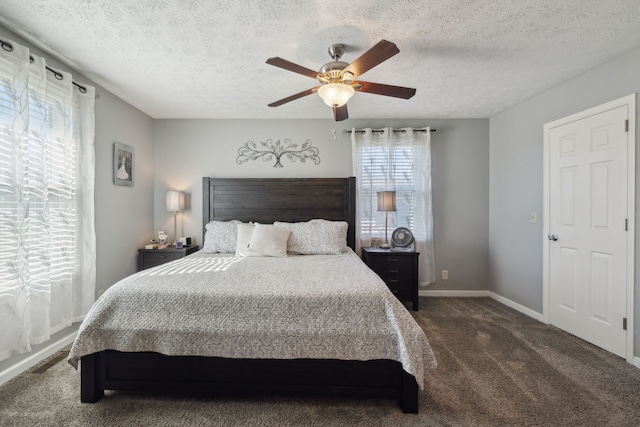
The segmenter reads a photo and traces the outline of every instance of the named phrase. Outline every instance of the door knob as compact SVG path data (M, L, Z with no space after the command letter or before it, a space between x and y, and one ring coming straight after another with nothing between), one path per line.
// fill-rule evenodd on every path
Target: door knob
M546 237L548 237L548 240L553 241L557 241L558 239L558 235L556 234L550 234Z

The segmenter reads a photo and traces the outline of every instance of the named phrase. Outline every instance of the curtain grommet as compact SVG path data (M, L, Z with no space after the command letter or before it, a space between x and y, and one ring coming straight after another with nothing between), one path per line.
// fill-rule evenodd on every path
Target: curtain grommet
M0 43L2 47L2 49L8 52L12 52L14 49L13 50L13 45L9 42L7 42L0 40Z

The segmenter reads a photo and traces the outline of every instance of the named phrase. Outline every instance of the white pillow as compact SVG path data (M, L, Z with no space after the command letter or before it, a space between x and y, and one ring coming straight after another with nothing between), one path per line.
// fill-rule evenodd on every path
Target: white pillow
M237 245L237 226L243 222L234 220L232 221L212 221L205 225L206 230L202 252L205 253L234 253Z
M293 254L312 255L341 254L347 252L347 248L346 239L348 227L348 223L344 221L331 221L320 219L315 219L307 222L292 223L280 222L275 222L274 226L286 229L291 231L291 235L288 242L288 251Z
M291 231L271 225L255 224L249 245L249 250L260 254L264 256L279 257L287 257L287 242L291 233Z
M237 245L235 251L235 256L258 256L261 255L249 250L249 246L255 225L256 224L250 223L248 224L237 224Z

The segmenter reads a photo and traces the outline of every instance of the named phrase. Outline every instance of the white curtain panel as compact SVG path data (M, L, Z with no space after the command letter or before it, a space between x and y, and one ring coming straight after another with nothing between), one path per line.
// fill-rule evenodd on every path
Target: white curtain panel
M72 84L72 75L63 72L56 74L46 70L44 59L31 54L27 48L11 41L12 50L0 49L0 326L0 360L30 350L32 345L47 341L52 334L83 319L94 301L95 277L94 177L95 173L94 134L94 88L87 86L85 94Z
M385 213L377 211L377 192L391 190L396 191L396 199L397 211L388 213L389 236L396 227L407 227L413 232L416 242L416 251L420 252L419 280L422 287L435 282L435 269L433 245L433 227L431 181L430 131L416 131L412 128L399 129L396 133L390 128L379 129L375 130L369 128L359 131L351 129L353 169L357 180L357 223L361 226L356 231L357 248L377 246L383 242L385 231Z
M383 242L385 217L383 212L377 212L377 192L394 189L391 172L393 153L391 149L391 136L388 127L380 132L374 132L370 127L357 132L354 128L351 133L352 145L353 173L356 178L356 198L357 214L356 223L360 225L356 230L356 248L359 254L361 247L379 246ZM389 217L389 226L391 230L395 229L395 217L392 213Z

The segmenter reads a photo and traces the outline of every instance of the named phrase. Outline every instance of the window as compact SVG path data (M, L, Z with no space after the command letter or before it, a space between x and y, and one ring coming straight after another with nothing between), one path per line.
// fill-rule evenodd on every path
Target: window
M54 333L83 318L93 300L95 281L95 232L93 228L93 194L94 160L93 149L94 121L93 116L94 90L90 87L83 96L72 84L70 74L61 73L62 80L46 69L43 58L31 56L27 48L11 42L12 50L0 49L0 325L0 360L18 353L29 351L31 345L46 341ZM89 267L94 272L86 274Z
M395 131L389 128L379 130L365 129L361 131L352 130L352 144L355 174L357 179L359 229L357 233L361 247L379 246L383 241L385 233L385 212L377 212L377 191L396 190L396 211L388 214L389 236L396 227L406 227L413 232L416 242L416 248L420 253L420 280L423 284L435 281L433 255L430 162L430 131L404 129Z

